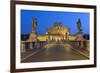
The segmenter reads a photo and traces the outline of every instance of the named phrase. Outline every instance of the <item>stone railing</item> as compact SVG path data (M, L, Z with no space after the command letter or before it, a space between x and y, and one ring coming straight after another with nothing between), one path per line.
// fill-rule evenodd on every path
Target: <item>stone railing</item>
M29 50L36 49L41 47L45 44L47 43L45 42L38 42L26 41L21 41L21 46L20 44L21 48L21 52L23 53Z
M77 48L84 49L89 51L90 49L90 41L89 40L85 40L81 41L77 40L79 41L70 41L74 47L75 45Z
M44 45L49 42L39 42L25 41L21 41L21 52L23 53L27 51L28 50L35 49L43 47L43 45ZM90 49L90 41L89 40L86 40L82 41L70 41L72 45L73 45L81 49L84 49L89 51ZM66 40L65 44L67 42ZM63 42L64 42L64 41L63 40Z

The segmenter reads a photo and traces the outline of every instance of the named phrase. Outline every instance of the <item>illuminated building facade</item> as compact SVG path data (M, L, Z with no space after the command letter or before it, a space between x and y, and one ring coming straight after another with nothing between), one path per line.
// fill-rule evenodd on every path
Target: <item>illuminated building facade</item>
M82 34L80 33L76 33L76 35L71 35L69 34L70 30L71 29L67 28L63 27L61 23L60 22L56 22L53 27L52 27L48 29L47 30L45 34L46 35L38 35L40 34L37 35L34 29L36 29L37 22L35 21L37 20L33 20L32 25L33 23L32 32L30 33L29 40L30 41L34 41L32 42L37 41L73 41L82 40Z

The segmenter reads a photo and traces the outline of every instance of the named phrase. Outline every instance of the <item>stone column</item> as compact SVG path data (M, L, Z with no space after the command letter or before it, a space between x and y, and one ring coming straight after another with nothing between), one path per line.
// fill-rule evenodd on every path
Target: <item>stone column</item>
M78 40L76 45L80 48L78 49L80 49L84 48L84 44L83 41Z
M37 40L34 44L35 49L36 48L39 48Z
M21 53L22 53L26 52L25 43L21 42Z
M65 40L68 40L68 33L66 32Z
M80 41L80 48L83 49L84 47L84 42L82 41Z
M33 49L33 43L31 42L29 42L29 48L32 49Z

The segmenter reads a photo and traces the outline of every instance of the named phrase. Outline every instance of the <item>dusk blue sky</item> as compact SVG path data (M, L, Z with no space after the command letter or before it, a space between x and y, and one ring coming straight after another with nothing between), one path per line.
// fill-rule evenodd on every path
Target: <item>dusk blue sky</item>
M54 23L56 22L60 22L62 23L62 27L63 26L70 29L70 34L72 34L72 35L78 32L77 25L76 23L79 18L80 18L83 32L83 34L88 34L90 33L89 28L89 22L90 18L89 13L77 12L63 12L49 11L43 11L29 10L21 10L21 34L29 34L32 30L32 18L36 18L37 20L37 30L36 28L37 33L41 34L45 34L47 29L48 28L53 27Z

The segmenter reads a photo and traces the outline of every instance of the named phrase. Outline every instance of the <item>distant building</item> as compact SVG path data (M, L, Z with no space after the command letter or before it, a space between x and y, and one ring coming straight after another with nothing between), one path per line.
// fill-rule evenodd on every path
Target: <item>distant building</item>
M63 27L61 23L60 22L56 22L52 28L47 29L46 33L44 34L46 35L37 35L35 31L33 29L31 33L30 32L29 41L73 41L82 40L83 38L82 39L82 34L78 33L74 34L76 35L71 35L69 34L70 30L71 29ZM33 28L33 27L32 26L32 28Z

